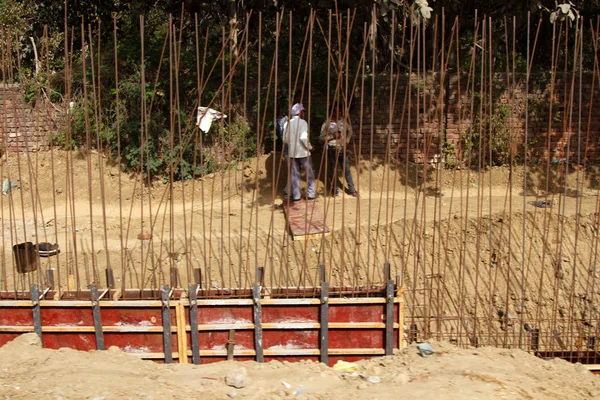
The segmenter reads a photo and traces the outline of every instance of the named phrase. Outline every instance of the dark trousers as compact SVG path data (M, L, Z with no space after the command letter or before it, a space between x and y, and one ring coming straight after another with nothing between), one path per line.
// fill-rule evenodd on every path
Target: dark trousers
M353 193L356 191L352 175L350 169L348 153L344 154L344 149L331 146L327 146L328 170L328 188L332 194L338 194L337 175L338 171L344 170L345 179L348 186L348 192Z

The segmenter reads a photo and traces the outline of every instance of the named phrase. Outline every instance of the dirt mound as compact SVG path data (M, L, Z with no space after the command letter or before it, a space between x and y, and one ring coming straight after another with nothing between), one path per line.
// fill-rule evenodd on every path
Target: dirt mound
M275 362L260 364L253 362L224 362L198 366L177 364L164 365L142 360L117 350L83 352L67 349L53 350L41 348L35 334L25 334L0 348L0 359L4 360L0 375L0 394L9 399L30 398L33 394L58 399L183 398L181 397L227 399L232 397L244 399L272 399L293 398L318 399L387 399L395 393L402 393L402 398L471 399L505 398L518 399L581 399L600 398L600 379L581 366L557 359L545 361L519 350L508 350L492 348L460 349L444 342L432 342L435 354L421 358L415 345L393 356L361 361L355 373L340 372L318 363L307 361L295 363ZM233 382L236 377L239 388L228 386L225 381Z

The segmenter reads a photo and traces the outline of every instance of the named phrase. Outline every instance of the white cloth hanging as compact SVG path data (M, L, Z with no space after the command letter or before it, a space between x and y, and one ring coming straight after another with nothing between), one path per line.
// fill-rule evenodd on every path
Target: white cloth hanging
M211 108L204 107L200 106L198 109L197 121L196 123L204 133L209 132L211 125L214 120L219 120L227 117L227 115L220 112Z

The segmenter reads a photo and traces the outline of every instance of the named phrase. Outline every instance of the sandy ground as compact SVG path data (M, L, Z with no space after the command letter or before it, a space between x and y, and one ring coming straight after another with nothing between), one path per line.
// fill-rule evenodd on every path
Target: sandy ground
M0 372L0 396L5 399L25 399L33 396L51 399L122 399L137 398L160 399L174 398L249 399L388 399L400 396L404 399L595 399L600 398L600 378L589 372L580 364L575 365L559 359L543 360L519 350L507 350L492 348L474 348L460 349L444 342L431 342L436 352L424 358L419 355L416 346L412 346L392 356L360 361L356 374L343 373L316 362L304 361L296 363L274 362L263 364L252 362L222 362L199 366L178 364L164 365L138 359L117 349L103 351L81 352L69 349L50 350L41 348L36 334L25 334L0 348L0 358L4 360ZM226 385L227 376L243 376L242 368L246 373L246 378L239 380L245 387L237 388Z
M423 336L468 343L467 337L478 337L479 345L516 346L525 323L541 329L540 345L553 348L557 334L569 349L595 335L600 313L600 287L596 265L600 227L598 204L599 167L571 168L566 178L563 164L552 164L547 174L544 162L524 168L495 167L483 170L452 170L389 168L378 162L362 162L360 174L352 167L362 198L323 196L323 179L319 177L317 203L325 215L331 234L302 241L292 241L287 233L279 193L285 182L284 171L275 190L272 185L279 169L272 153L229 168L225 173L172 185L157 181L145 188L135 175L119 174L118 168L102 155L58 152L33 153L29 159L11 154L0 165L0 174L19 184L8 196L0 196L3 243L0 288L28 290L33 281L45 286L45 269L54 267L62 290L67 289L67 274L74 275L74 288L85 288L90 284L106 285L104 272L108 264L113 268L117 286L129 288L155 288L170 281L170 271L176 271L179 286L186 288L195 268L201 268L204 288L248 288L254 283L256 267L265 266L265 287L311 287L317 285L317 266L324 263L330 286L367 286L383 282L383 264L387 260L407 299L407 323L423 322ZM42 259L38 272L22 275L16 274L9 244L25 240L59 242L62 252L58 257ZM536 208L530 203L544 199L553 203L549 208ZM141 232L152 234L150 240L138 240ZM522 193L525 176L527 180L527 194ZM319 156L315 156L315 169L319 169Z

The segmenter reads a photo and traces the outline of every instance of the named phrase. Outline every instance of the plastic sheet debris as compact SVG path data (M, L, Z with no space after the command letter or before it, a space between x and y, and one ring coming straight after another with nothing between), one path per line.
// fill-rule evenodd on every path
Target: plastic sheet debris
M222 119L227 118L227 115L220 112L211 108L203 107L198 107L198 112L197 119L196 123L204 133L209 131L213 121Z
M540 208L551 208L552 206L552 200L539 200L537 201L533 201L528 203L532 205L535 207Z
M284 381L280 382L288 389L289 389L293 386L288 383Z
M381 381L381 377L377 376L369 376L367 379L368 382L373 383L380 383Z
M9 179L5 179L2 186L2 194L4 195L8 195L8 192L9 194L11 188L14 188L19 186L14 182L10 181L10 183L9 184Z
M348 362L341 360L339 360L333 367L334 370L338 371L349 372L347 373L356 372L358 369L358 365L355 363Z
M296 396L302 394L306 389L307 388L303 386L299 386L292 394Z
M420 355L424 357L430 355L434 353L434 350L430 344L426 343L422 343L417 345Z

